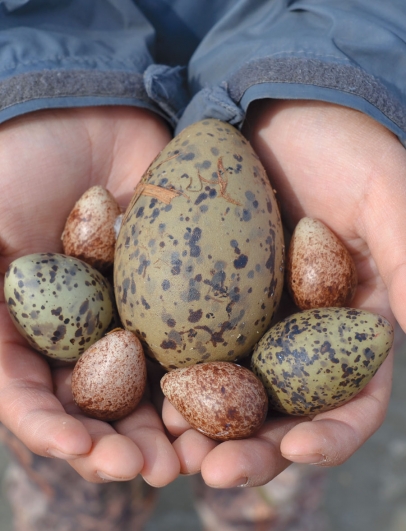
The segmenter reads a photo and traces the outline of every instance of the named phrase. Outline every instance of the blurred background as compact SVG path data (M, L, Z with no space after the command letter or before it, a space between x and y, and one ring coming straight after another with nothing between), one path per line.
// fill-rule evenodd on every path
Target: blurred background
M330 524L330 531L406 531L406 336L397 330L397 341L398 347L395 360L394 381L392 396L387 416L383 425L354 456L341 466L329 470L323 509ZM188 477L181 477L171 485L160 490L157 504L152 518L144 531L201 531L202 528L194 508L192 495ZM11 511L4 493L4 486L0 498L0 531L13 531ZM8 460L8 451L0 445L0 481L4 476Z

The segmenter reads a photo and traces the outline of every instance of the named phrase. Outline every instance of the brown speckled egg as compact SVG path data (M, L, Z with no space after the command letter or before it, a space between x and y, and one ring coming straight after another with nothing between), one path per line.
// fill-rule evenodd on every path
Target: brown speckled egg
M209 361L234 361L248 355L255 344L268 328L280 300L284 274L284 241L279 211L271 185L263 167L248 142L235 127L218 120L211 119L199 122L185 129L169 143L145 173L125 214L117 242L114 271L117 306L124 327L137 334L143 343L146 354L158 360L167 370Z
M75 402L87 416L106 421L114 421L124 417L134 410L142 398L146 385L146 362L140 341L130 332L117 328L105 336L89 348L76 363L72 375L72 393Z
M293 415L312 415L335 408L348 401L361 391L372 378L387 356L392 346L394 333L392 325L383 317L369 312L350 308L335 307L306 310L292 315L276 324L267 332L256 346L252 358L252 369L262 381L268 393L270 408Z
M92 344L102 337L113 322L115 312L112 287L99 271L82 261L75 258L55 253L36 253L18 258L11 263L5 275L4 288L5 300L12 320L19 331L27 340L34 349L50 357L65 361L75 361Z
M113 266L116 236L114 227L117 217L121 215L121 209L110 192L99 184L88 189L76 203L67 219L62 236L63 251L67 255L79 258L102 272L108 271Z
M287 286L298 308L303 310L320 307L349 306L354 296L357 285L357 274L354 262L347 249L331 230L318 220L305 217L300 220L293 233L287 257L286 270Z
M175 370L168 373L161 378L161 387L165 395L171 403L188 422L191 426L210 438L221 441L232 439L240 439L250 437L262 426L267 414L267 397L264 387L257 377L249 370L237 364L219 361L200 364Z

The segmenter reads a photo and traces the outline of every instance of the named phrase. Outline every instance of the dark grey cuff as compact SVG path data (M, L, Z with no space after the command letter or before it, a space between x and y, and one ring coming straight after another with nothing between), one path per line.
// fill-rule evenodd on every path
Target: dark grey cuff
M0 81L0 122L31 111L46 108L68 107L103 104L124 104L141 106L153 110L157 110L156 106L148 96L144 87L143 76L137 73L95 71L83 70L42 70L37 72L23 73Z
M325 62L313 59L291 58L277 59L271 57L249 62L232 75L227 84L229 94L232 100L246 110L250 102L256 99L266 97L288 99L310 99L326 101L352 107L367 113L394 132L405 144L406 140L406 108L397 96L396 92L390 92L383 83L363 70L353 65Z
M75 69L69 70L55 70L47 69L26 73L18 74L0 81L0 123L19 115L45 108L61 108L106 105L125 105L142 107L150 110L158 114L168 121L170 125L174 126L188 100L187 88L185 86L185 74L183 69L155 65L151 65L143 74L139 73L120 71L86 70Z

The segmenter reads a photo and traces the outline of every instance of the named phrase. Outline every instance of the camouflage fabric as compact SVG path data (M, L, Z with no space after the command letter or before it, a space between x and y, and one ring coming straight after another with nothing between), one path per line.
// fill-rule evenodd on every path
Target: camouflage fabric
M9 448L11 460L6 474L4 488L13 512L15 531L141 531L152 513L157 490L147 485L140 477L130 482L95 484L84 481L65 461L35 456L13 435L0 425L0 441ZM253 488L213 489L206 486L199 474L190 478L195 494L195 505L206 531L327 531L328 527L319 510L324 484L325 471L317 468L293 465L264 487Z
M149 486L139 477L130 482L98 484L89 483L83 479L64 461L37 456L32 453L2 426L0 426L0 439L9 448L12 459L7 470L3 489L9 500L13 513L15 531L141 531L153 509L156 490Z
M224 489L213 489L206 486L199 476L193 477L196 494L196 508L203 523L205 531L326 531L330 529L325 516L321 510L321 502L325 485L326 471L321 468L298 465L292 465L271 482L261 487Z

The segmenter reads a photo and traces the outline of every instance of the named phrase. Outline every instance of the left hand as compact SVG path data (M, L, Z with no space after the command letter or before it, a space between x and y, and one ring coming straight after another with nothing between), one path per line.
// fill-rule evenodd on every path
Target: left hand
M382 315L392 322L397 321L406 330L406 183L406 151L394 135L374 120L357 111L321 102L268 100L254 103L249 110L244 130L266 169L281 206L282 218L287 229L292 230L301 217L307 216L321 220L342 240L354 258L358 273L359 285L352 305ZM181 473L193 473L200 470L206 483L213 487L255 486L267 483L292 462L332 466L342 464L378 429L384 419L390 396L393 358L391 353L369 384L354 398L345 405L310 418L280 417L270 418L256 435L250 439L217 443L192 430L168 402L164 403L163 420L170 432L177 437L174 446L181 463Z

